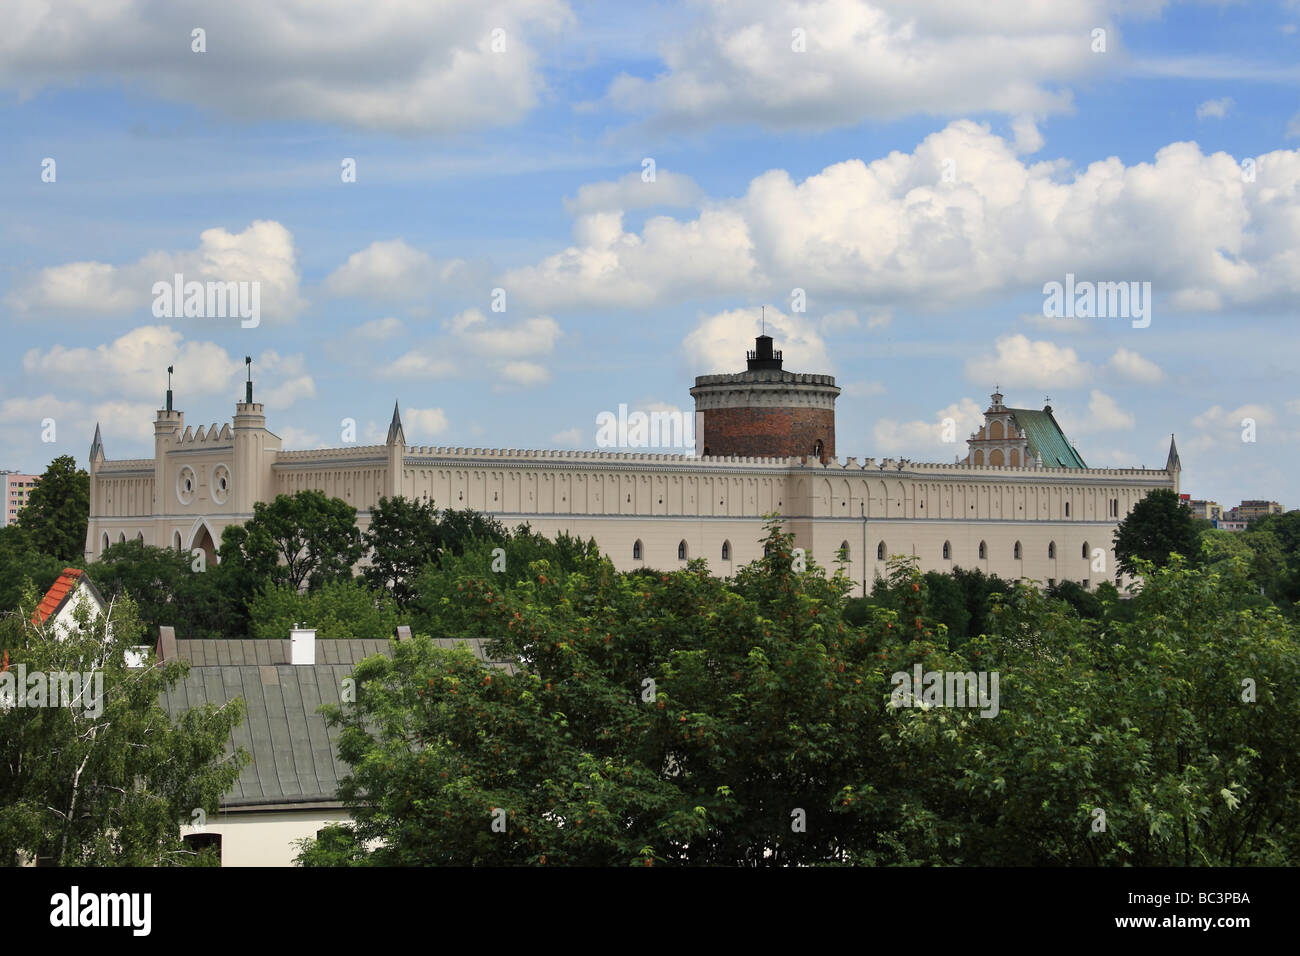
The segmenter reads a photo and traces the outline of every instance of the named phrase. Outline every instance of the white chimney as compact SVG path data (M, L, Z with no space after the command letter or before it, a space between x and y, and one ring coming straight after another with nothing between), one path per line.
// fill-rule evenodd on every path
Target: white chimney
M295 624L290 633L291 649L291 657L290 664L295 665L315 665L315 629L305 627Z

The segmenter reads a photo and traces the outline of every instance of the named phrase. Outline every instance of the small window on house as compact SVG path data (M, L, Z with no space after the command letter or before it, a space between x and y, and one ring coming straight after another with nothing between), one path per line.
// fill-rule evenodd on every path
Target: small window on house
M1082 546L1081 552L1081 556L1086 560L1090 557L1090 550L1088 542L1084 542Z
M978 557L981 559L987 559L987 546L985 542L981 541L979 545L978 552Z
M710 447L706 445L703 451L703 457L710 457L711 453Z
M886 555L886 543L882 541L878 543L877 552L877 560L885 561Z
M820 459L823 455L824 447L822 440L817 440L814 445L813 454Z
M1070 502L1066 501L1064 507L1064 514L1066 518L1070 517L1070 508L1071 510Z
M730 560L730 545L729 541L724 541L721 550L721 558L724 562Z
M845 560L849 560L851 557L851 553L849 544L846 540L841 543L838 553L842 554Z
M1021 544L1018 540L1014 545L1013 552L1013 557L1018 560L1022 558L1022 548Z
M1056 581L1054 578L1048 578L1048 584L1049 588L1055 587Z
M687 556L687 544L684 539L678 543L678 560L686 560Z
M642 560L642 542L638 539L633 546L633 560Z
M1056 550L1054 542L1050 542L1048 548L1048 559L1056 559Z
M945 541L942 550L942 556L944 560L951 560L951 546L950 542Z

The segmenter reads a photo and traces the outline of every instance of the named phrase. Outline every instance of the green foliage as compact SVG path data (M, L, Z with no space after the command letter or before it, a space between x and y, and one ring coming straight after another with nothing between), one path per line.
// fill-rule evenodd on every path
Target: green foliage
M89 512L89 473L77 467L74 457L60 456L51 462L28 497L26 506L18 513L17 522L27 533L33 550L67 563L84 561Z
M0 860L11 866L25 859L69 866L159 866L197 862L181 843L180 827L198 807L215 814L220 796L233 784L245 755L225 756L231 729L242 719L243 701L191 709L173 722L158 704L161 692L182 678L186 666L177 662L140 669L126 669L123 656L129 646L146 643L132 602L114 602L108 615L92 621L84 604L78 611L76 632L61 638L31 624L29 617L37 596L30 592L23 599L24 612L0 618L0 640L8 656L8 674L0 674L0 687L14 691L19 664L24 666L29 687L34 673L49 675L56 672L101 673L102 695L87 692L71 706L29 706L0 709Z
M389 591L400 608L406 608L414 593L413 581L425 566L436 561L440 548L438 511L431 501L409 500L402 496L392 498L382 497L372 512L371 523L362 540L369 554L370 563L362 569L362 575L371 588Z
M29 532L17 523L0 528L0 613L11 611L17 607L26 588L30 587L42 594L52 586L68 563L55 556L40 552L32 542Z
M330 498L316 490L305 490L292 495L279 494L271 503L255 502L253 517L243 524L228 527L223 533L219 554L222 564L233 560L249 570L258 584L270 581L298 590L306 586L314 588L330 581L347 580L352 577L352 567L362 555L360 536L355 526L356 509L339 498Z
M326 582L312 592L297 592L284 585L271 585L255 596L249 608L253 637L261 639L287 639L291 628L299 623L315 628L319 639L380 639L392 636L398 623L398 613L394 600L385 592L372 592L359 580Z
M1137 597L1122 601L1113 585L1100 586L1085 618L1074 609L1083 596L1063 587L1056 601L1033 588L982 579L988 627L952 650L945 625L927 614L939 585L908 562L891 563L887 607L859 605L861 624L846 621L848 580L826 574L811 560L797 573L792 537L770 524L765 556L723 583L697 561L674 573L620 574L604 559L583 557L561 571L548 558L494 573L488 541L420 576L418 601L427 633L496 639L494 656L519 662L514 674L419 638L357 667L358 701L330 711L350 773L339 791L356 821L303 848L304 865L641 865L932 864L959 865L1259 865L1294 862L1300 850L1300 789L1294 781L1300 654L1295 631L1281 615L1244 606L1253 589L1241 561L1213 569L1137 564L1146 582ZM888 707L895 674L910 674L918 662L927 671L999 674L999 712L992 718L962 707ZM1242 700L1245 679L1255 682L1256 700ZM1105 811L1106 829L1094 829L1096 809Z
M218 638L242 635L230 633L226 628L229 611L220 582L220 572L213 566L200 573L195 571L190 556L168 548L149 547L135 540L110 546L99 559L87 566L86 571L107 600L129 594L136 604L141 622L149 639L155 638L159 626L173 626L179 638Z
M1116 580L1122 573L1134 577L1137 573L1137 558L1161 567L1168 565L1171 555L1175 553L1194 563L1200 556L1200 532L1196 520L1172 489L1157 489L1138 502L1126 517L1119 523L1114 536L1114 550L1117 560Z

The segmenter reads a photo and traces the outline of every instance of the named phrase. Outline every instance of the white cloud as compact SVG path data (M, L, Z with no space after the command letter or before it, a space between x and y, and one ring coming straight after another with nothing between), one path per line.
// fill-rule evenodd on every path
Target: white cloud
M527 386L542 384L549 381L549 373L546 368L535 363L520 361L511 361L501 366L500 371L501 377L512 384Z
M557 322L548 316L529 317L512 326L495 326L479 309L469 309L451 318L445 326L463 347L474 354L499 357L510 356L535 356L551 353L562 332Z
M409 408L402 411L403 429L410 444L428 444L429 440L445 432L448 427L448 420L444 411L440 408L423 409Z
M56 344L47 350L31 349L23 356L23 368L27 373L42 376L66 389L84 389L93 394L110 394L132 398L147 397L160 398L166 389L167 365L175 365L174 387L182 405L186 396L201 396L225 392L235 397L235 383L242 375L244 366L215 343L200 341L185 342L181 333L168 326L144 326L135 329L110 342L93 347L67 347Z
M393 361L386 369L386 374L398 377L409 377L434 379L455 376L460 370L455 362L443 355L432 355L425 351L416 349L403 354Z
M567 5L559 0L487 0L474 4L407 3L396 0L375 0L361 9L349 0L315 0L310 4L273 0L231 0L205 8L199 20L207 33L207 53L191 52L191 34L196 18L190 5L164 0L66 0L56 7L40 0L13 0L6 7L6 29L0 37L0 83L27 96L49 86L73 86L90 77L108 77L163 98L217 110L243 120L282 119L316 121L374 130L441 133L514 123L536 104L544 87L535 43L573 20Z
M1232 410L1228 410L1217 404L1192 419L1193 427L1213 432L1235 432L1239 434L1244 427L1243 422L1246 418L1253 419L1257 425L1271 425L1277 420L1271 406L1258 404L1246 404Z
M666 31L660 49L665 68L650 80L622 74L609 86L608 97L617 107L649 118L658 125L693 127L717 123L759 123L778 128L821 128L923 113L948 116L995 111L1025 118L1070 110L1073 100L1065 84L1108 72L1123 55L1111 11L1132 15L1134 4L1110 0L1008 4L951 0L756 0L742 4L713 0L701 4L702 16L684 28ZM1105 57L1091 52L1091 30L1106 27L1110 46Z
M934 422L919 421L903 422L887 418L879 419L872 430L877 453L889 455L905 452L918 456L919 461L944 461L965 456L967 452L966 437L983 423L983 409L969 397L964 398L938 411ZM955 442L944 442L945 435L955 436ZM954 424L950 430L945 419L951 419Z
M1032 341L1020 333L999 338L995 344L995 353L974 357L966 362L965 374L968 381L1016 387L1068 388L1083 384L1093 378L1095 373L1088 363L1081 361L1073 348L1059 346L1047 341Z
M1204 101L1197 106L1196 113L1197 119L1214 118L1220 119L1225 118L1230 110L1234 105L1234 100L1230 97L1217 98Z
M853 159L832 165L800 182L778 168L754 178L740 198L707 200L693 219L653 216L639 232L628 232L618 212L593 213L575 222L575 243L530 265L509 270L499 282L534 310L639 307L707 298L770 296L772 288L813 288L825 299L869 299L881 307L950 308L1000 294L1041 295L1044 284L1072 274L1089 281L1149 281L1158 298L1154 321L1171 309L1287 305L1300 291L1300 151L1280 150L1257 157L1257 182L1244 184L1238 160L1225 153L1204 154L1194 142L1161 147L1152 161L1127 166L1113 156L1076 171L1060 160L1025 164L1011 143L972 121L959 120L926 137L911 153L895 152L870 162ZM945 163L952 161L955 181L943 182Z
M313 379L307 370L304 355L298 354L281 357L276 351L268 350L261 355L254 367L257 371L255 382L257 389L255 395L269 408L284 409L302 399L314 398L317 394Z
M1143 384L1153 384L1163 380L1164 374L1159 366L1134 351L1121 347L1112 355L1107 364L1110 371L1123 380Z
M694 207L704 198L703 190L687 175L656 169L654 181L647 182L643 179L644 171L632 171L617 180L593 183L580 186L576 198L564 200L565 209L574 216L613 211L620 212L659 206L678 207Z
M355 330L355 334L360 338L373 341L384 341L402 333L404 329L403 323L395 317L388 317L364 323Z
M1132 412L1122 409L1113 397L1094 388L1090 393L1090 398L1088 407L1089 419L1078 424L1072 424L1070 429L1065 429L1067 434L1108 433L1120 430L1128 430L1136 427L1136 417Z
M761 311L759 306L722 312L702 318L684 340L683 349L691 368L702 373L714 373L744 369L746 352L754 349L754 340L760 329ZM766 310L766 325L768 333L793 355L798 355L799 371L809 373L830 373L832 365L825 343L812 321L802 314L787 315L769 306Z
M335 296L364 298L391 301L403 301L428 297L439 285L453 281L465 268L465 260L455 259L441 262L409 245L401 238L372 242L364 249L350 255L347 260L326 278L324 285L326 291Z
M300 282L292 234L279 222L258 220L236 235L220 227L203 230L196 250L150 252L134 263L118 266L94 262L76 262L42 269L35 275L21 282L6 297L6 303L21 314L120 315L136 311L152 316L153 287L156 282L173 283L175 274L181 274L185 281L246 281L259 283L259 304L262 322L274 323L294 317L306 305L298 290ZM238 323L236 318L181 318L184 323Z

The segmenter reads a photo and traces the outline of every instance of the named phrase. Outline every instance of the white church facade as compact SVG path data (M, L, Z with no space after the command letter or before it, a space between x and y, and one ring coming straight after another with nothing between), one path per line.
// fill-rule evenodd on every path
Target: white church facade
M523 450L408 445L396 407L385 444L310 450L284 450L249 386L230 423L194 429L172 405L171 389L154 422L155 448L151 459L109 460L98 425L90 452L91 507L85 546L86 560L96 560L111 544L135 538L153 546L203 550L212 562L224 528L251 518L254 503L311 488L354 505L362 530L382 496L429 499L441 508L474 508L512 527L525 522L540 533L592 537L620 570L680 568L693 558L706 558L712 572L725 577L761 555L764 515L778 512L800 546L829 568L846 547L855 595L868 591L892 554L916 555L922 570L976 568L1005 577L1050 583L1068 578L1091 587L1114 576L1113 536L1117 523L1151 490L1180 488L1180 463L1173 442L1164 469L1090 469L1057 426L1049 406L1042 410L1006 408L997 392L962 461L950 464L835 457L833 378L785 371L767 336L759 338L746 372L699 377L692 391L703 425L696 434L698 456L632 452Z

